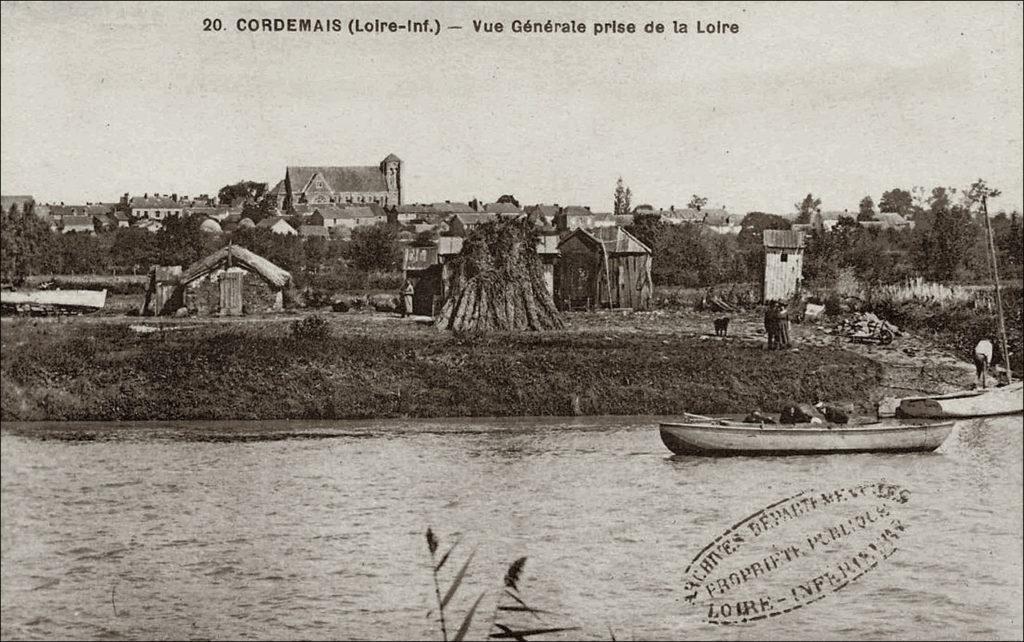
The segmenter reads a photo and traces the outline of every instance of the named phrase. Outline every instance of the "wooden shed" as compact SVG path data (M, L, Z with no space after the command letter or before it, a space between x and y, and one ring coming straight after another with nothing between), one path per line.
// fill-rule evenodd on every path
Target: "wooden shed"
M555 300L560 309L615 308L648 309L651 304L653 289L651 274L651 249L621 227L614 226L587 230L577 229L565 237L558 245L559 257L555 281Z
M291 284L290 273L241 246L230 244L189 266L181 277L184 305L191 313L229 315L280 310L284 304L284 294Z
M763 243L765 251L765 266L762 301L787 300L795 296L800 290L802 282L802 263L804 248L804 233L799 230L770 230L763 231Z

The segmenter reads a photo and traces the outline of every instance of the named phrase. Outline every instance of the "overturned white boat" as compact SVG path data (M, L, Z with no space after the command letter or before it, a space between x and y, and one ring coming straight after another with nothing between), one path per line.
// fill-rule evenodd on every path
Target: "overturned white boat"
M0 308L6 313L54 314L72 314L96 311L104 307L107 291L103 290L6 290L0 291Z

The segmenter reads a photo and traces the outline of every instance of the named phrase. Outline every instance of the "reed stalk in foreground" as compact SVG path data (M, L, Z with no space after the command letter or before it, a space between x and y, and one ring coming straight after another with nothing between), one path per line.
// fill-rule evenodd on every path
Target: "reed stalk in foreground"
M579 627L557 627L543 626L543 616L553 613L529 606L519 591L520 580L527 558L521 557L512 562L505 574L503 592L499 598L492 617L489 638L500 640L526 640L532 636L575 630ZM446 617L446 610L465 577L476 550L471 551L442 597L440 573L458 544L458 539L438 559L439 540L429 526L426 532L427 545L431 556L433 580L438 607L438 619L444 641L449 642L448 623ZM465 639L477 610L487 592L483 592L477 597L452 638L452 642L460 642ZM499 613L504 617L529 614L540 623L524 626L499 621Z

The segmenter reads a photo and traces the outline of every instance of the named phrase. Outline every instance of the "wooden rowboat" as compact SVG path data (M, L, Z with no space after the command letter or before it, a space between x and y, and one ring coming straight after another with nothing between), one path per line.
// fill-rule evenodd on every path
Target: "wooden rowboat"
M955 422L904 424L896 422L853 425L827 424L764 425L722 421L688 421L684 423L660 423L661 440L674 454L723 456L734 455L776 455L932 451L939 447L951 433Z
M1018 381L1002 387L957 392L944 395L908 398L901 400L896 410L896 416L907 418L963 418L1018 414L1024 413L1024 382Z

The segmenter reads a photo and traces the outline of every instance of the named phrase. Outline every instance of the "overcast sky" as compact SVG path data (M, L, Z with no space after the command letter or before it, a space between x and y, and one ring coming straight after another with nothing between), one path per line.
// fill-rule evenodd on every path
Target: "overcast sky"
M123 192L209 193L242 178L276 183L287 165L374 165L391 152L404 159L405 202L485 199L512 192L524 203L582 204L609 211L616 177L623 176L637 203L684 206L694 192L737 211L787 212L809 190L822 198L824 209L856 209L859 199L896 186L964 186L980 176L1004 191L994 208L1022 207L1022 3L708 4L296 4L2 4L2 189L4 194L31 194L41 201L83 202L115 199ZM340 18L343 33L241 33L234 27L238 17ZM437 19L446 29L438 36L413 34L349 35L348 19ZM689 34L593 35L593 21L636 22L688 23ZM588 23L587 34L511 34L512 19L575 19ZM695 34L697 20L739 23L739 34ZM504 21L507 33L491 36L473 32L472 19ZM202 32L203 17L222 19L223 32Z

